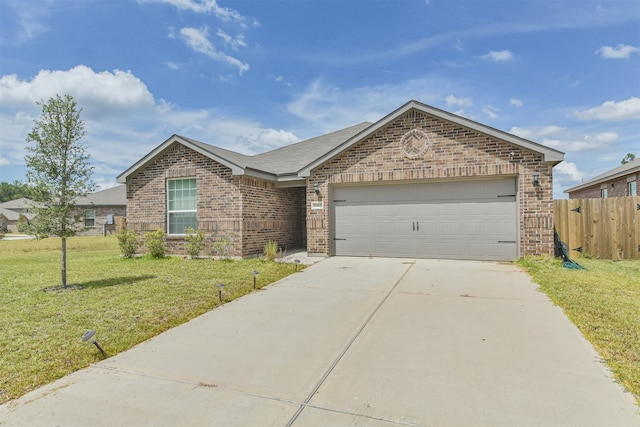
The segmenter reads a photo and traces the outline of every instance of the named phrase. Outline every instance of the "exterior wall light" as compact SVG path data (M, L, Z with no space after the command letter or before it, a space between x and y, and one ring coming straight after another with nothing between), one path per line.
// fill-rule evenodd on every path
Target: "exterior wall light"
M533 179L532 183L534 187L539 186L540 184L539 177L540 179L540 173L536 171L536 172L533 173Z
M82 339L83 342L89 342L95 345L100 352L101 352L103 356L106 355L104 351L97 341L95 337L96 331L94 330L89 330L83 334Z
M250 273L253 275L253 289L256 290L256 278L259 273L257 270L255 270Z
M315 182L314 185L314 191L317 196L318 194L319 196L320 192L319 186L317 182Z

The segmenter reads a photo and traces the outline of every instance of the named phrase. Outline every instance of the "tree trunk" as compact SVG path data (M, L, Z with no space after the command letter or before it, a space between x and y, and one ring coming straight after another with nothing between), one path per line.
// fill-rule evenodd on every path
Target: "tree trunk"
M62 280L62 284L63 288L67 288L66 269L66 238L62 236L61 242L62 240L62 268L61 272Z

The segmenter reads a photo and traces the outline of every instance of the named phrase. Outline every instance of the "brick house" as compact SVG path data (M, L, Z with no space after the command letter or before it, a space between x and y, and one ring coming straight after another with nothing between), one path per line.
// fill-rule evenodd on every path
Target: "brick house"
M115 217L119 216L126 217L126 188L123 184L114 187L88 194L87 196L76 200L76 206L82 219L82 225L86 228L78 235L88 236L107 235L115 233Z
M620 197L633 196L640 195L638 188L638 184L640 181L640 159L636 159L606 172L569 189L564 191L568 194L570 199L587 198L597 198Z
M85 236L107 235L115 233L115 224L114 217L119 216L126 216L126 188L123 184L106 190L89 193L86 197L78 198L76 202L77 215L81 216L81 222L76 225L85 228L78 235ZM12 232L17 232L17 223L21 215L25 216L28 220L34 219L34 214L28 211L35 203L27 198L22 198L0 204L0 231L4 228Z
M117 180L127 186L127 228L142 233L160 228L168 232L167 246L172 253L184 253L184 228L190 226L205 231L209 244L230 232L236 236L232 254L239 256L261 254L265 241L274 240L282 247L305 247L310 255L384 256L488 260L513 259L526 254L553 254L553 218L552 167L564 159L561 152L415 101L411 101L374 123L364 123L254 156L247 156L177 135L172 136L121 174Z

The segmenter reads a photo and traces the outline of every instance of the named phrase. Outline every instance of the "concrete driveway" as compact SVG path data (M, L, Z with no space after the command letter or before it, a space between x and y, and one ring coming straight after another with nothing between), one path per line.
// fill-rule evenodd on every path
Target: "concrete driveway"
M0 424L12 425L111 426L115 425L300 426L566 426L640 426L634 399L614 382L589 343L516 266L484 262L354 258L333 257L320 262L263 290L235 301L120 354L39 389L13 402L0 406Z

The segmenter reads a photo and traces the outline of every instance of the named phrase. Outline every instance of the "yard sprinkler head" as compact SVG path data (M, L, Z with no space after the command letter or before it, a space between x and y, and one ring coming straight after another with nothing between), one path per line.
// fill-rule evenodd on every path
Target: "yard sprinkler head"
M256 278L259 273L257 270L255 270L250 273L253 275L253 288L255 291L256 287Z
M83 342L90 342L96 346L98 350L103 354L101 355L106 355L104 351L97 341L97 339L92 337L96 336L95 335L96 331L94 330L88 330L83 334L82 339Z
M298 267L301 261L298 259L294 259L294 262L296 266L296 272L298 269Z
M221 283L216 284L217 288L218 286L218 290L219 300L221 304L222 302L222 289L223 289L225 285Z

